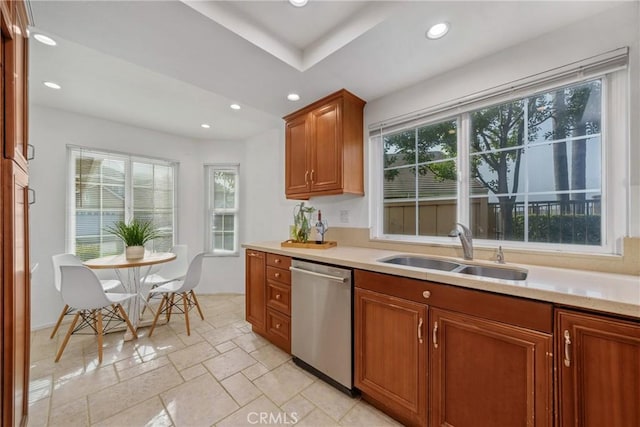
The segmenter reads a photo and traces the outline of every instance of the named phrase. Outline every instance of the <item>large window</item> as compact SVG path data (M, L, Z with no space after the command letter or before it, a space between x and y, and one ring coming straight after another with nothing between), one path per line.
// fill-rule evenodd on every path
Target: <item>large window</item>
M612 183L625 181L626 101L627 97L626 72L617 69L581 80L567 78L567 83L545 83L508 94L500 94L424 115L410 120L372 127L372 163L378 182L374 187L373 237L377 238L423 242L446 242L457 221L469 225L475 238L486 242L497 241L543 248L570 248L587 251L616 251L614 240L624 235L625 188Z
M205 226L207 231L206 251L218 256L235 256L239 255L238 244L238 231L239 223L238 219L239 205L238 191L239 187L239 165L206 165L205 170L207 205L207 217Z
M152 221L161 233L161 237L147 243L147 249L153 251L167 251L173 246L175 231L175 196L177 163L116 153L103 152L76 147L68 147L69 167L68 250L84 260L124 252L122 241L104 230L106 227L118 221L128 222L134 218Z

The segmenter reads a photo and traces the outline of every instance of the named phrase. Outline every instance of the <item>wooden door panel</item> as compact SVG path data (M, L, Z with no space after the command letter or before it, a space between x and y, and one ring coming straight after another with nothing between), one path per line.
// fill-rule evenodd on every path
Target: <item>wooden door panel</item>
M559 400L559 425L569 427L594 427L598 426L619 427L640 425L640 325L596 316L560 311L558 315L557 346Z
M258 251L246 250L246 287L245 304L246 320L252 324L254 332L262 333L266 333L266 271L265 254Z
M424 305L361 289L355 288L355 385L365 394L381 404L396 417L412 425L426 425L427 388L426 355L425 339L422 335L427 321L427 307Z
M4 102L6 123L4 137L4 157L13 160L26 170L27 166L27 82L28 41L26 31L27 23L23 5L18 2L12 2L15 20L11 34L3 28L2 35L3 53Z
M338 189L342 187L343 160L342 149L341 100L336 100L326 106L311 113L312 119L312 131L313 133L312 140L316 143L311 152L311 186L313 191L326 191Z
M307 116L305 115L286 123L285 134L285 139L286 143L285 150L285 181L286 179L285 188L287 196L295 194L303 194L309 192L310 172L308 166L309 161L308 134L308 129Z
M435 426L472 427L493 426L550 426L552 419L552 368L551 335L524 329L438 309L432 309L430 326L432 339L431 376L432 413L431 424Z
M3 278L3 321L5 325L11 325L11 328L4 328L3 341L3 425L19 425L26 420L28 405L30 310L28 235L28 175L12 161L2 159L3 183L2 189L3 197L3 261L5 268ZM6 392L12 389L12 393Z

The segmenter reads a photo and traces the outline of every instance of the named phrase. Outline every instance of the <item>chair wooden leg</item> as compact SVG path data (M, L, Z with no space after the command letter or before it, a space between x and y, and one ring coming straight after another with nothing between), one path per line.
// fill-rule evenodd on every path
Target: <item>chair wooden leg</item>
M53 338L56 334L62 321L64 317L67 313L69 309L69 305L65 305L58 319L50 336L50 339L54 339Z
M175 293L171 293L170 298L170 300L168 300L168 305L169 303L167 314L167 324L170 320L174 303Z
M80 312L77 312L72 322L57 354L54 362L58 362L60 359L72 333L78 320L80 316Z
M197 309L202 320L204 320L204 317L201 308L197 299L194 291L192 289L191 291L191 295L195 303Z
M158 318L162 310L165 303L166 301L168 305L168 298L166 294L164 294L162 299L160 305L157 310L148 336L151 337L152 334L156 325Z
M115 307L119 312L120 314L124 319L127 325L127 326L132 333L133 337L137 339L138 338L136 330L134 330L133 326L130 321L130 320L122 306L118 303Z
M99 363L103 362L102 361L103 355L103 330L102 313L102 309L97 309L95 314L96 318L98 348L98 355Z
M190 336L190 332L189 315L188 316L189 308L188 297L188 293L184 292L185 293L182 293L184 312L185 316L185 321L186 325L187 335Z

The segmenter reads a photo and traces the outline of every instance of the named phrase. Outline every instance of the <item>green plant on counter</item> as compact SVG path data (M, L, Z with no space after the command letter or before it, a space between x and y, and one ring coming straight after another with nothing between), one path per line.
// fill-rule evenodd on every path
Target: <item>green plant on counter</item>
M309 236L311 231L311 215L316 209L310 206L305 206L305 202L302 202L295 206L293 212L294 224L293 237L295 241L305 243L309 240Z
M142 221L134 218L128 225L123 221L119 221L110 226L104 228L106 231L122 239L126 247L135 246L142 246L149 241L161 236L160 234L151 221Z

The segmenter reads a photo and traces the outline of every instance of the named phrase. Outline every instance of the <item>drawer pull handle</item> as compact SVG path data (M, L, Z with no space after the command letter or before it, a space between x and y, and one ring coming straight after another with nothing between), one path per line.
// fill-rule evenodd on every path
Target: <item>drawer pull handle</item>
M426 299L430 298L431 294L431 292L427 290L425 291L424 291L422 295Z
M275 300L280 300L281 298L281 294L276 294L275 298L277 299Z
M570 334L568 330L565 330L563 336L564 334L564 364L567 368L571 366L571 362L569 354L569 347L571 344Z
M278 258L275 258L274 262L277 264L278 264L282 261Z
M420 344L424 343L423 342L422 331L423 320L421 317L419 320L417 331L418 339Z
M247 254L252 257L256 257L258 255L255 253L251 252Z
M276 329L280 329L281 325L282 324L278 323L275 325Z
M434 348L438 349L437 337L438 325L438 321L434 322L433 334L432 337Z
M277 278L280 278L281 274L280 273L276 273L273 275Z

